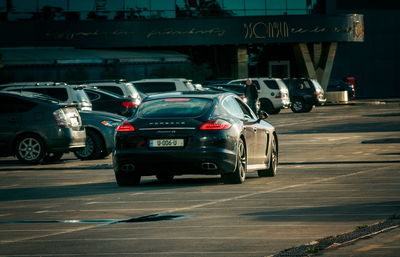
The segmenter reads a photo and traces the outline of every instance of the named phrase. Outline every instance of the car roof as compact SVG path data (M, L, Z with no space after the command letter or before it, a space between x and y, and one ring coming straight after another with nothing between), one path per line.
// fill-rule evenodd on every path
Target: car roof
M191 81L191 80L183 78L146 78L148 79L143 79L134 81L130 81L131 83L138 82L145 82L147 81L152 82L156 82L160 81L158 82L167 81Z
M216 99L221 97L230 95L235 96L237 96L234 94L229 92L209 91L181 91L179 92L174 92L160 93L152 95L149 95L144 101L160 99L169 98L189 97L190 98L201 98Z
M34 102L39 102L37 101L43 102L56 104L60 105L60 101L59 100L44 94L37 93L33 92L26 91L22 92L16 91L0 91L0 94L3 95L9 95L16 96L22 98L27 98Z
M64 82L57 82L49 81L46 81L42 82L14 82L5 84L1 84L0 87L7 87L31 86L53 86L62 85L66 85L66 83Z

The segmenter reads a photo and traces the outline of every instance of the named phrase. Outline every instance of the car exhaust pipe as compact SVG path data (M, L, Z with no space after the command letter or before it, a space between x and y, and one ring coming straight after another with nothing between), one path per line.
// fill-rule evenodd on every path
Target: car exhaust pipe
M122 170L120 171L127 172L133 172L135 170L135 166L132 164L123 164L125 165L121 165L120 169Z
M202 169L207 170L217 170L218 168L218 167L215 163L205 162L206 163L202 163L202 166L201 164Z

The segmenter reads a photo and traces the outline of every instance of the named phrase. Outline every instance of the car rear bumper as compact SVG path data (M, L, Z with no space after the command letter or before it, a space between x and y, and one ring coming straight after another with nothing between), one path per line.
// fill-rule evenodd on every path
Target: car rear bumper
M78 130L74 130L67 128L59 128L55 134L46 135L47 137L47 148L48 152L68 152L80 148L84 148L86 139L86 133L84 129Z
M133 164L135 168L131 172L137 172L143 175L153 175L158 174L161 172L167 172L175 174L221 174L233 172L236 166L236 153L227 149L215 148L213 149L203 149L184 151L169 150L143 151L117 150L113 152L113 165L116 172L120 171L122 166L128 164Z

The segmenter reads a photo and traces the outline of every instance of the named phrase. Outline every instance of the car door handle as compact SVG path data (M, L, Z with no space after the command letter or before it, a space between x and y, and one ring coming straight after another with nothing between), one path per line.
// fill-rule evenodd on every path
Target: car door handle
M17 123L17 119L15 118L11 118L11 120L10 118L8 122L10 123L14 123L12 124Z

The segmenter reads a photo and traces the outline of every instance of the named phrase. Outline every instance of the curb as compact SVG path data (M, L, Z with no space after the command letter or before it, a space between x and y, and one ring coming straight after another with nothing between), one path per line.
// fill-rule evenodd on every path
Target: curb
M267 256L265 257L294 257L311 256L315 254L319 253L323 250L328 249L333 249L339 247L345 246L361 239L369 237L400 227L400 217L397 215L392 215L394 216L386 220L369 225L360 227L353 231L337 235L331 236L321 239L310 242L306 244L286 249L276 254Z

